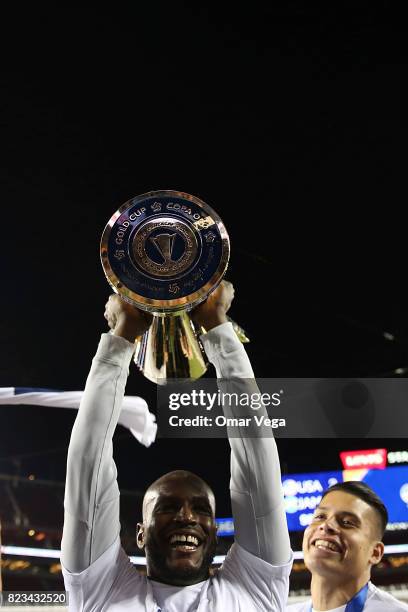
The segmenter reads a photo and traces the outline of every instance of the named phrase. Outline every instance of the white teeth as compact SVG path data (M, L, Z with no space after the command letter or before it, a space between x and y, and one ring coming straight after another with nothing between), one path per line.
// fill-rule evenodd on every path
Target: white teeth
M180 535L176 534L171 537L170 543L173 543L177 541L182 542L186 542L187 539L185 535Z
M338 545L332 542L326 540L322 540L320 539L315 541L315 546L319 548L324 548L332 550L336 552L339 552L340 550Z
M196 546L200 545L199 544L198 539L195 537L191 535L186 536L183 534L175 534L171 537L170 542L171 544L176 543L183 543L188 542L193 544Z

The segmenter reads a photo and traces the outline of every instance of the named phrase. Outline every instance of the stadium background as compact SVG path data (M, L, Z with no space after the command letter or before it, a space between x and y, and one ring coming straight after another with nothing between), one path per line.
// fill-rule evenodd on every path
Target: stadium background
M296 2L276 3L268 8L194 6L184 3L72 9L37 7L11 11L3 20L1 105L2 111L1 329L2 347L0 385L82 389L99 334L104 330L103 305L110 292L99 264L98 243L103 228L113 211L130 197L150 189L173 188L193 193L208 202L222 216L230 235L232 254L228 276L237 289L232 315L252 336L248 351L257 376L319 377L406 376L408 360L406 273L406 228L403 218L407 134L405 81L407 53L402 15L392 3L342 3L341 7ZM0 512L3 544L59 549L66 452L74 414L44 407L0 407ZM125 430L116 431L115 450L123 501L122 526L127 551L134 552L134 527L140 516L140 492L161 472L182 466L197 472L212 484L218 500L218 516L229 516L227 442L158 440L151 449L141 448ZM340 470L340 450L382 448L405 451L407 431L397 440L279 440L284 473ZM61 588L58 561L2 554L4 589ZM379 568L378 584L407 585L408 554L399 554ZM134 371L127 392L144 396L154 412L155 388ZM301 567L294 574L293 588L304 589L308 578ZM389 533L387 543L408 543L407 530ZM224 553L231 540L222 539L219 553ZM294 549L300 549L300 534L294 534Z

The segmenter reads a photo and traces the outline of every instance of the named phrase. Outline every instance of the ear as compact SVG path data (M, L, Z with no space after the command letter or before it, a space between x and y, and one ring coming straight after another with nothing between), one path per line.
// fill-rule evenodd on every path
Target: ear
M374 546L372 552L372 554L370 560L371 565L377 565L381 560L383 556L384 552L384 546L383 542L376 542Z
M137 529L136 540L138 548L142 550L144 548L145 544L145 528L143 523L138 523L137 525Z

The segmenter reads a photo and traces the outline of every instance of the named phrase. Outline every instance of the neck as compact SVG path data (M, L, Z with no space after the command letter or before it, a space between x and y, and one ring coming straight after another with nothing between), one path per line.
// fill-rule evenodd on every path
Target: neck
M169 578L162 575L155 576L151 574L147 574L147 577L151 580L169 586L178 587L182 587L191 586L202 582L208 579L202 576L195 579L186 579L186 580L174 578Z
M311 584L311 592L313 608L319 611L326 611L347 604L365 585L369 580L369 575L366 575L344 581L333 580L331 577L313 574Z
M204 568L202 572L196 573L192 575L188 574L183 575L168 571L167 568L156 568L148 563L147 566L147 577L152 580L171 586L180 587L190 586L206 580L209 576L209 568Z

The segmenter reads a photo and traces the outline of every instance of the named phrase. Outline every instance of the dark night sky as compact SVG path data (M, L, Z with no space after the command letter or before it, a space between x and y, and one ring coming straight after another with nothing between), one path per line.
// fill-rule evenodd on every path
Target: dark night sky
M404 21L392 2L336 4L274 3L268 8L225 6L222 10L187 3L152 3L137 9L129 4L107 9L81 8L74 12L36 7L3 18L4 42L1 93L2 173L1 270L2 277L0 385L79 389L83 385L100 332L104 330L103 307L109 292L99 261L99 236L112 213L128 198L151 189L178 189L201 197L220 214L230 234L232 254L228 277L237 287L232 316L245 327L253 340L248 350L257 376L378 376L408 365L408 338L406 280L406 93L407 42ZM44 409L13 407L0 410L0 473L14 473L16 456L22 457L21 472L62 480L73 414ZM159 441L147 451L122 432L118 433L116 452L122 487L140 489L163 472L176 467L192 468L212 482L225 508L228 470L226 442ZM371 441L321 441L317 444L281 440L282 459L288 471L338 467L338 449L372 447ZM134 371L127 392L147 396L154 411L155 388ZM402 448L407 441L392 440L387 447ZM394 342L384 338L383 331L394 334Z

